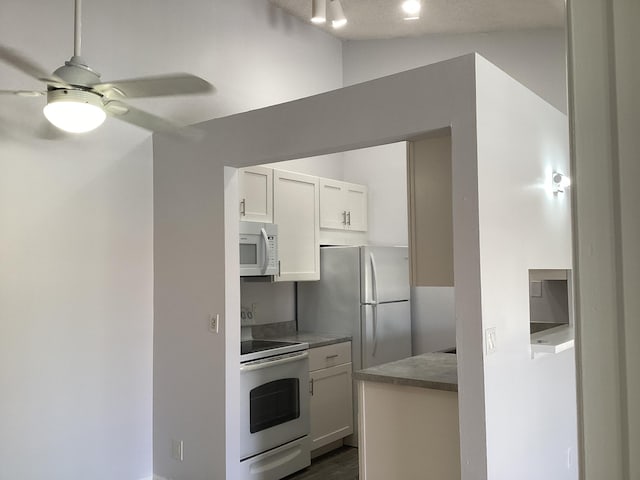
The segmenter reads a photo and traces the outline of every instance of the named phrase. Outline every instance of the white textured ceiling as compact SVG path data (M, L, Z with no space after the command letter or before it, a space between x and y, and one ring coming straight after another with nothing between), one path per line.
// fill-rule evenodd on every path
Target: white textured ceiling
M565 19L565 0L421 0L422 12L420 20L405 21L400 6L402 0L341 0L348 23L343 29L334 30L328 23L318 27L341 39L354 40L416 36L430 34L483 32L535 28L563 27ZM269 0L274 4L309 23L312 0Z

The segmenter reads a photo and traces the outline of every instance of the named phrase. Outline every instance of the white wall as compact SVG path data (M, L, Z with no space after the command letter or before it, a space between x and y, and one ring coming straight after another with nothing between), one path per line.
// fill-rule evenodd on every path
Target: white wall
M550 190L550 175L553 170L569 172L568 124L567 117L479 57L477 75L479 236L481 269L482 328L496 328L497 351L484 356L488 475L491 480L532 479L546 478L573 480L578 478L576 457L577 435L574 350L533 360L530 355L529 312L529 269L571 269L571 241L570 198L567 194L554 195Z
M567 112L566 77L566 44L564 29L547 29L535 30L452 35L429 35L421 37L385 40L355 41L344 42L344 84L349 85L447 59L476 51L563 112Z
M208 133L200 144L183 146L163 136L156 137L154 158L163 171L154 182L163 195L155 198L156 215L176 224L173 239L160 235L162 251L156 242L156 266L186 268L173 258L176 251L183 251L188 268L211 297L192 291L193 279L185 282L156 268L156 286L172 297L162 297L162 311L156 309L156 325L162 323L162 332L156 332L157 342L162 344L181 332L169 319L181 304L188 312L183 317L189 328L187 335L197 335L197 349L178 351L192 358L184 364L181 355L166 354L167 366L179 372L195 358L198 371L204 365L209 367L209 377L218 382L221 370L226 370L227 398L237 385L239 354L236 346L240 336L239 326L230 321L223 328L226 344L218 338L202 331L208 311L224 308L227 319L239 318L239 288L236 277L238 273L236 240L238 215L236 182L231 179L225 184L225 231L220 233L222 195L220 188L222 165L244 166L341 151L404 140L418 132L434 131L452 125L453 136L454 204L454 249L460 260L455 267L460 304L457 309L459 361L461 446L463 478L486 478L483 378L480 319L479 268L477 236L477 187L476 164L474 55L469 55L399 75L372 81L353 89L344 89L269 108L210 121L201 125ZM210 400L219 405L220 393L207 384L205 395L189 397L189 405L171 401L177 389L171 390L171 376L163 386L169 409L202 413L200 425L227 423L227 452L236 446L237 430L233 430L237 410L229 403L225 409L212 409ZM199 451L191 462L212 465L210 451ZM202 223L187 225L183 219L185 213L198 216ZM217 429L215 437L201 438L206 445L221 445ZM202 189L208 182L211 202L203 202ZM222 256L223 233L227 238L227 260ZM172 381L178 389L185 383L182 375ZM189 435L199 438L203 435L191 427ZM222 284L225 290L224 307L220 303ZM178 205L172 207L171 196L177 196ZM172 159L177 157L182 159L178 167ZM427 91L422 88L426 83L432 86ZM235 478L228 469L228 478Z
M348 41L344 43L343 53L344 63L344 85L350 85L386 75L436 62L459 55L476 51L560 110L566 113L566 44L564 29L537 30L453 35L430 35L422 37L364 41ZM412 290L412 321L414 354L445 349L455 346L454 288L417 287ZM399 184L403 190L392 188L386 204L381 201L384 213L396 207L401 213L393 217L389 225L379 218L379 211L370 207L371 219L374 224L369 233L371 242L399 239L397 232L403 230L396 224L406 211L406 205L399 207L396 200L406 198L406 179ZM367 178L384 178L385 170L375 170L382 165L377 160L359 174ZM389 184L400 179L395 168L390 173ZM349 151L346 158L350 159L355 155L363 155ZM350 175L345 170L346 180ZM361 166L356 160L353 165Z
M368 243L372 245L408 245L407 200L406 154L406 142L399 142L390 144L344 152L343 180L350 182L363 184L368 186Z
M267 164L264 166L290 171L328 178L341 179L343 175L343 156L342 152L332 154L322 155Z
M0 243L0 367L0 477L26 480L79 478L136 480L152 475L152 418L153 249L152 146L148 132L110 119L95 133L57 141L34 138L41 130L43 100L4 96L0 97ZM215 95L135 101L137 105L180 122L194 122L339 88L342 81L341 42L292 18L263 0L194 0L183 4L168 0L84 2L83 55L105 80L178 71L193 72L211 81L217 88ZM72 2L45 2L34 0L7 0L0 5L0 44L15 47L51 71L72 54ZM38 82L0 63L0 89L42 88ZM224 466L224 456L211 455Z
M567 1L570 29L569 68L572 127L572 166L577 187L571 192L575 207L574 230L576 237L574 256L577 273L576 292L578 379L581 413L580 426L581 468L584 479L615 478L640 479L640 397L640 377L637 372L640 359L640 219L637 209L640 199L637 181L640 176L640 139L637 126L640 118L640 97L636 89L640 83L640 65L637 49L640 39L637 23L640 13L638 2L622 0ZM608 21L602 22L602 13L606 10Z

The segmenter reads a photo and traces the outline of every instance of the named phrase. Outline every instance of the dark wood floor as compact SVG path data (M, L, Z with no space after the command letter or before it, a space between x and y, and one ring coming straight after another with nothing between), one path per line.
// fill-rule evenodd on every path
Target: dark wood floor
M357 448L344 446L312 460L311 466L286 478L285 480L358 480L358 452Z

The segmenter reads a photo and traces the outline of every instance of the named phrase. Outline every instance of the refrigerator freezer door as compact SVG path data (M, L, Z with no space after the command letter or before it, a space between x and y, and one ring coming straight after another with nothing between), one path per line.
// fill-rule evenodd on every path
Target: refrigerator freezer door
M375 305L362 305L362 368L366 368L389 362L406 358L411 356L411 330L410 305L408 301L403 301L373 306Z
M361 301L366 304L375 302L379 303L406 300L410 299L408 247L361 247Z

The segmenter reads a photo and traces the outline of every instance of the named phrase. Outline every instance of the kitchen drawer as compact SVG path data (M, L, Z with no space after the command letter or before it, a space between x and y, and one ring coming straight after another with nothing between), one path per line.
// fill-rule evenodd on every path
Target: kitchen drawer
M351 362L351 342L344 342L340 343L309 349L309 368L311 372L319 369L327 368L342 364Z

